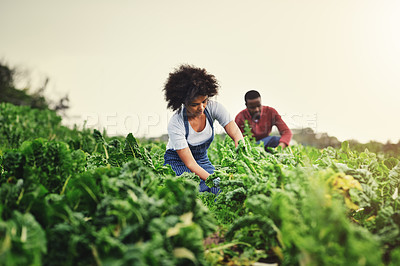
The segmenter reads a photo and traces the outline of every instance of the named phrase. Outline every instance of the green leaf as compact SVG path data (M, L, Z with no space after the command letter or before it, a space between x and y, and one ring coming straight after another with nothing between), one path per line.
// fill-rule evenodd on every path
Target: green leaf
M185 258L190 260L195 263L197 263L197 261L193 253L189 250L185 248L175 248L173 251L173 255L177 258Z
M343 141L341 145L341 150L342 148L343 152L347 152L346 153L350 150L349 146L349 142L347 141Z
M141 156L140 149L136 140L132 133L129 133L126 138L125 143L124 150L124 154L125 154L127 158L141 158Z
M96 142L99 143L105 144L106 142L104 138L100 132L101 131L99 131L96 129L94 129L93 132L93 136Z
M2 233L2 237L0 237L0 248L1 252L0 255L1 265L42 265L42 256L47 252L47 243L45 233L41 226L30 213L22 214L15 210L11 219L6 222L4 221L0 221L0 232Z

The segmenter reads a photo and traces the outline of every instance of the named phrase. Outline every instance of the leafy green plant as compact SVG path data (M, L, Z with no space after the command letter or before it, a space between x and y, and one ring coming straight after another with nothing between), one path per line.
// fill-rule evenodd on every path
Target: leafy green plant
M398 159L371 152L354 150L346 141L337 149L330 147L323 149L295 145L269 153L247 136L236 148L231 138L216 136L207 153L216 170L205 182L211 187L218 178L220 191L218 195L198 192L199 178L191 172L177 177L170 166L164 165L165 142L138 141L131 133L124 137L107 137L105 132L62 128L53 113L32 111L28 108L1 104L0 119L6 125L0 129L0 263L15 264L52 265L61 262L65 265L201 265L229 264L251 265L257 262L274 262L283 265L395 265L399 260L400 210L399 185L400 165ZM211 235L217 239L216 243L206 246L202 242ZM35 132L27 128L41 124L41 129Z

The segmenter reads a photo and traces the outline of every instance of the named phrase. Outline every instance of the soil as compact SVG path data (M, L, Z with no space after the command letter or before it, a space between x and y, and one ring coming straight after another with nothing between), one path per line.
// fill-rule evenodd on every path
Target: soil
M219 235L219 232L214 232L213 234L204 239L204 246L207 247L211 246L213 244L217 245L224 242L224 238Z

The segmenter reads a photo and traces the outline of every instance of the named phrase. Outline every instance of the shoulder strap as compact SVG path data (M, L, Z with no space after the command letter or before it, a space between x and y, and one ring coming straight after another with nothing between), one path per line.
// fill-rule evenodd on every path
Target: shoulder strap
M184 107L182 111L183 113L184 122L185 128L185 138L187 139L189 132L189 124L187 116L186 108ZM209 112L206 106L205 110L206 118L207 118L212 129L214 132L213 121Z
M189 132L188 121L186 109L187 108L183 107L182 112L183 112L183 116L185 129L185 138L187 139Z
M212 128L213 130L213 121L209 112L207 108L207 106L205 109L205 113L208 120L210 124L210 125Z

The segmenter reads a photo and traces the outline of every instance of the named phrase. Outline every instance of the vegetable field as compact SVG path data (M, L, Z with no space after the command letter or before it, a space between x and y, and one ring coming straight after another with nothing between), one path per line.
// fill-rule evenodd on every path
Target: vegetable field
M267 152L248 137L236 149L231 138L216 137L207 154L217 170L206 182L212 185L212 179L220 177L220 195L198 192L199 179L193 174L187 173L177 178L169 166L162 165L166 143L137 140L131 133L124 137L110 137L96 130L68 128L61 125L61 118L51 111L42 111L0 103L0 265L251 265L255 263L276 263L280 265L400 265L400 159L370 152L357 152L350 149L347 142L343 142L340 149L327 148L319 149L297 145Z

